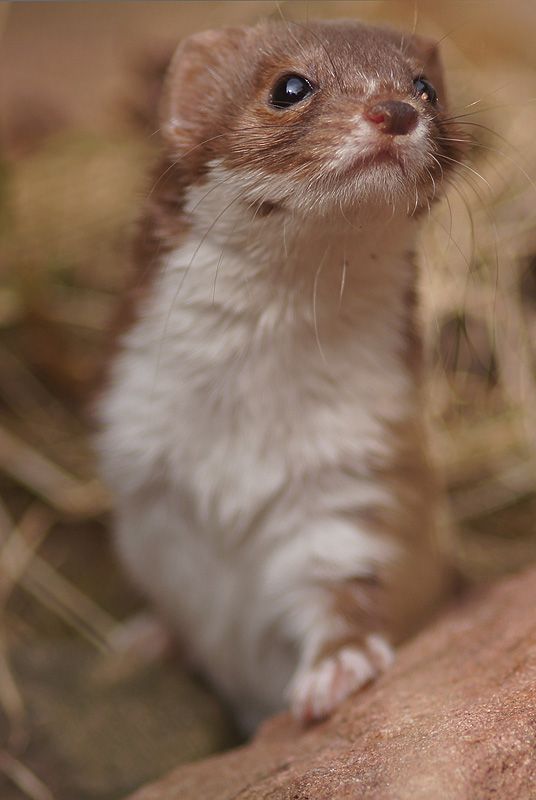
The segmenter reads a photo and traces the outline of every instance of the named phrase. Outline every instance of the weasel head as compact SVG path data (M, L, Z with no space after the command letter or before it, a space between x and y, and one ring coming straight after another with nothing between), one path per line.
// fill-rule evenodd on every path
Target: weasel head
M411 216L437 198L441 185L464 151L463 139L448 120L443 72L435 44L420 37L348 21L309 24L264 22L253 28L229 28L192 35L179 46L169 69L162 106L162 130L169 152L186 184L206 183L214 172L226 185L226 196L248 205L261 215L284 208L299 216L336 213L352 217L371 207L376 215L396 211Z

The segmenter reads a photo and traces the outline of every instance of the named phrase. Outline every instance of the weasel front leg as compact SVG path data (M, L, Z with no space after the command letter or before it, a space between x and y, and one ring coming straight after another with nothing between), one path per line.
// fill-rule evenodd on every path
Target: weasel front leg
M346 519L335 518L316 522L292 541L287 540L273 558L268 577L272 596L278 595L279 612L285 629L285 638L293 639L298 652L298 661L287 689L287 697L295 717L305 722L328 717L346 697L375 678L393 662L394 654L390 641L391 632L389 606L392 590L388 585L390 564L397 560L398 546Z
M292 711L296 718L306 723L328 717L344 699L373 680L390 666L394 659L394 651L384 632L365 633L357 628L345 636L334 638L327 636L326 641L311 653L304 653L299 666L289 687L289 699Z
M393 647L415 630L433 610L448 586L449 574L434 545L430 530L425 529L412 542L394 541L345 522L331 521L321 533L317 530L310 545L314 553L312 557L310 551L302 566L302 591L292 619L301 621L298 637L299 661L286 692L294 715L303 722L322 719L330 715L346 697L375 679L392 664L394 657ZM310 581L304 578L309 568Z

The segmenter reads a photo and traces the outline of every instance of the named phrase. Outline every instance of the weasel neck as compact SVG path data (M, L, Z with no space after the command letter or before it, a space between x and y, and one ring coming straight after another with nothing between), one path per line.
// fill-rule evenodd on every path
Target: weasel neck
M367 209L349 218L343 212L329 216L304 216L276 207L266 212L250 206L229 206L219 210L213 199L208 209L203 203L189 201L191 225L185 246L175 251L174 262L180 262L185 272L184 282L191 286L203 284L205 300L212 305L222 304L236 311L250 303L261 309L279 300L287 307L309 306L314 295L315 310L333 311L333 304L350 308L348 301L357 302L362 311L371 296L382 296L386 307L404 291L413 288L415 277L411 254L414 250L417 231L416 220L402 213L392 214L389 209Z

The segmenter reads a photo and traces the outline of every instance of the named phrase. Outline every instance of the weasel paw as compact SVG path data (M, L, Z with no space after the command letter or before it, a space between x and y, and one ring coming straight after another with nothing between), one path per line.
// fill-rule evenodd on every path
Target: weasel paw
M387 668L393 661L394 653L391 647L383 637L376 633L367 637L362 646L345 646L331 655L322 659L313 666L298 672L292 683L290 692L292 712L296 718L304 723L327 718L345 698L371 681Z

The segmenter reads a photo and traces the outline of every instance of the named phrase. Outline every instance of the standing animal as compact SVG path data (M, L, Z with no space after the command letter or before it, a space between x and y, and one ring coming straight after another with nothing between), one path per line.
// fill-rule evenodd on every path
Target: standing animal
M256 26L196 33L179 45L168 72L161 110L162 161L145 206L138 242L136 279L128 298L129 316L100 406L102 429L99 444L104 473L115 495L117 549L127 571L175 631L196 666L228 700L247 729L288 702L300 720L325 718L348 696L391 665L394 646L414 629L449 589L450 569L444 546L444 496L429 454L423 399L423 357L416 296L415 237L464 147L448 118L443 77L436 46L420 37L349 21L307 24L264 22Z

